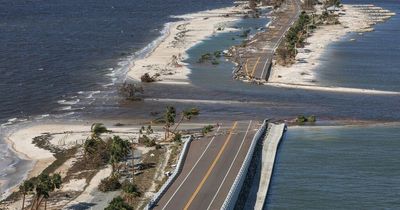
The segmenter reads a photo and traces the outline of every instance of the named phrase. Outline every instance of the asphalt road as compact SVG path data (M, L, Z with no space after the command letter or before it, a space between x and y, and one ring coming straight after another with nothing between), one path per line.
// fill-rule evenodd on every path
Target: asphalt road
M251 78L259 80L267 80L275 51L280 44L283 39L286 32L292 25L297 19L300 14L301 10L301 3L297 0L288 0L287 3L283 3L283 7L286 9L281 14L277 14L278 18L272 21L272 23L267 31L263 33L261 33L256 37L259 41L255 43L260 51L251 55L251 59L247 59L245 66L246 74Z
M199 209L203 210L210 209L220 209L238 173L246 155L254 135L261 124L258 122L247 121L243 122L234 122L230 125L224 125L224 127L220 127L211 135L192 142L181 173L175 181L157 204L155 209L169 209L173 210L182 209Z

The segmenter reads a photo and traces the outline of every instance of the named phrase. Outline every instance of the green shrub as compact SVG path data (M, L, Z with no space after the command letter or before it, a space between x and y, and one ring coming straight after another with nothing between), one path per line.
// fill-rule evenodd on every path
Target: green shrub
M200 111L198 108L191 108L190 111L192 115L199 115Z
M108 207L105 208L105 210L133 210L133 208L126 203L125 202L122 197L118 196L119 197L114 198L110 203Z
M304 115L299 115L298 117L297 115L296 122L299 123L304 123L308 120L307 119Z
M174 142L181 142L182 135L179 133L175 134L175 135L173 139Z
M138 141L140 142L138 143L145 145L147 147L152 147L156 145L155 139L151 139L146 135L144 135L140 137Z
M306 122L312 123L316 122L316 116L312 115L307 117L303 115L299 115L296 119L296 123L301 124L308 123Z
M312 115L308 117L307 120L309 122L316 122L316 116Z
M216 65L220 64L219 63L219 61L215 59L213 59L211 63L211 64Z
M214 126L210 125L206 125L208 126L204 126L202 130L202 133L205 134L209 133L209 132L213 131Z
M130 196L137 197L139 197L141 194L138 189L136 185L128 181L124 181L122 185L122 191Z
M215 51L214 54L215 57L217 58L221 57L222 53L222 51Z
M120 189L121 188L121 184L117 176L111 176L109 177L101 180L101 181L98 187L101 192L115 191Z
M211 59L212 57L213 56L209 53L206 53L200 56L202 57L197 61L200 63L202 63L206 61Z

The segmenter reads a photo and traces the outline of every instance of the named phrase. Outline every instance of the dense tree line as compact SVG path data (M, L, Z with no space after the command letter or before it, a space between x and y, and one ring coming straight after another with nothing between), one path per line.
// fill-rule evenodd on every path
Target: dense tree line
M285 37L285 42L277 51L278 58L282 61L283 64L289 63L287 62L291 60L296 56L296 48L298 47L302 47L307 36L307 28L310 24L311 23L311 19L309 15L305 12L303 11L300 15L298 19L288 31Z
M47 201L50 196L51 192L55 191L55 189L59 189L61 187L62 181L61 176L58 174L49 175L47 174L42 174L40 175L32 178L28 180L25 180L19 187L20 192L23 196L22 201L22 209L26 208L25 207L25 199L27 194L29 194L33 193L34 197L31 203L31 209L35 209L36 210L40 208L44 201L44 209L47 209Z

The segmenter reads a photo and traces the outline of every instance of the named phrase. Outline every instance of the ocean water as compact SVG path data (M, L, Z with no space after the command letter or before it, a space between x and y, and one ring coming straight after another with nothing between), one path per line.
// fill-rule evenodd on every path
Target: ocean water
M400 60L398 59L400 56L400 16L396 15L383 24L379 23L374 26L375 31L360 34L356 33L349 34L340 41L331 44L326 52L323 56L321 64L318 68L317 73L317 81L321 84L329 86L335 86L370 89L395 91L400 92L400 86L399 82L400 78ZM392 11L399 15L400 12L400 5L399 1L393 0L382 0L378 1L366 0L346 0L345 3L364 4L368 4L372 3L376 5ZM355 38L355 42L350 40Z
M66 1L60 0L1 0L0 5L0 108L0 122L15 121L19 118L28 118L34 115L45 117L49 114L58 114L63 115L79 110L96 97L100 92L116 88L111 84L125 78L126 65L135 57L142 55L151 48L150 43L162 34L166 23L174 20L170 16L233 5L231 0L188 0L184 2L177 0L156 0L148 1L142 0L120 1L94 0L81 1L77 0Z
M6 138L5 134L11 129L16 129L11 124L19 124L32 121L59 120L81 118L82 113L96 117L103 112L107 112L106 101L116 99L108 95L116 94L116 83L123 81L128 67L135 59L146 55L157 43L164 34L169 22L176 20L172 16L233 5L231 0L188 0L184 2L177 0L137 0L123 1L89 0L82 1L78 0L1 0L0 5L0 123L0 137ZM1 185L0 192L4 193L5 189L19 182L32 163L19 159L4 143L0 143L0 180L7 181ZM92 107L92 111L87 111Z
M99 0L78 1L44 0L39 1L5 0L0 3L0 88L0 123L10 124L33 121L91 119L131 120L141 118L149 119L151 112L164 110L166 105L174 105L179 109L195 106L201 109L201 116L195 120L204 121L275 118L291 118L301 114L315 114L319 119L366 120L398 121L400 117L400 97L394 96L356 94L298 90L255 85L232 80L232 63L221 59L220 64L215 66L204 66L197 63L199 56L206 52L226 49L233 44L240 44L239 32L228 32L213 36L189 50L188 62L193 71L190 77L193 84L189 86L154 84L144 84L146 98L190 99L194 102L162 102L155 100L147 100L140 102L121 102L116 93L116 84L125 79L125 72L134 59L145 55L160 40L168 22L176 20L170 16L232 5L232 0L204 0L200 1L156 0L109 1ZM22 179L20 171L26 171L30 163L20 160L4 144L0 145L4 152L0 154L1 179L11 180L15 183ZM249 19L232 24L244 30L254 24L252 32L268 22L268 19ZM396 83L374 80L370 78L360 84L375 88L396 90ZM334 56L323 65L348 65L342 56ZM399 36L392 36L396 41L385 39L375 47L380 49L393 47L393 43L399 41ZM370 1L362 0L361 3L371 3L386 4L396 9L396 0ZM366 67L354 65L356 75L348 76L361 80L365 75L363 71ZM324 81L328 84L352 85L357 83L346 82L343 78ZM394 17L391 21L377 26L377 34L389 24L398 24L399 20ZM363 60L359 53L364 51L355 51L349 54L349 59L356 58ZM351 45L344 44L340 52L345 53L352 51ZM375 56L376 64L384 66L387 60ZM391 59L391 65L400 66L400 59ZM196 100L220 101L220 103L201 103ZM393 71L386 77L397 78L397 72ZM369 68L371 72L381 72L383 69ZM0 129L0 134L4 134L7 127ZM340 70L331 67L330 71L335 72ZM386 30L386 36L390 36L390 31ZM332 51L335 47L330 47L328 51ZM3 189L13 183L8 183ZM385 56L390 54L384 51Z
M400 124L382 126L363 126L345 127L341 126L333 127L311 127L289 128L280 146L267 199L266 209L344 209L400 209L400 203L399 199L400 193L400 169L399 165L400 155L398 151L400 144Z

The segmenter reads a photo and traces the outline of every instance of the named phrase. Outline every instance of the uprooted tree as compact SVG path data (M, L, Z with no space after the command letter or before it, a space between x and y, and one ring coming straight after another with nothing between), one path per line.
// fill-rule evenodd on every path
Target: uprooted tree
M119 91L120 95L124 97L126 100L130 100L135 101L142 100L144 90L142 86L138 84L134 84L125 82L119 87Z

